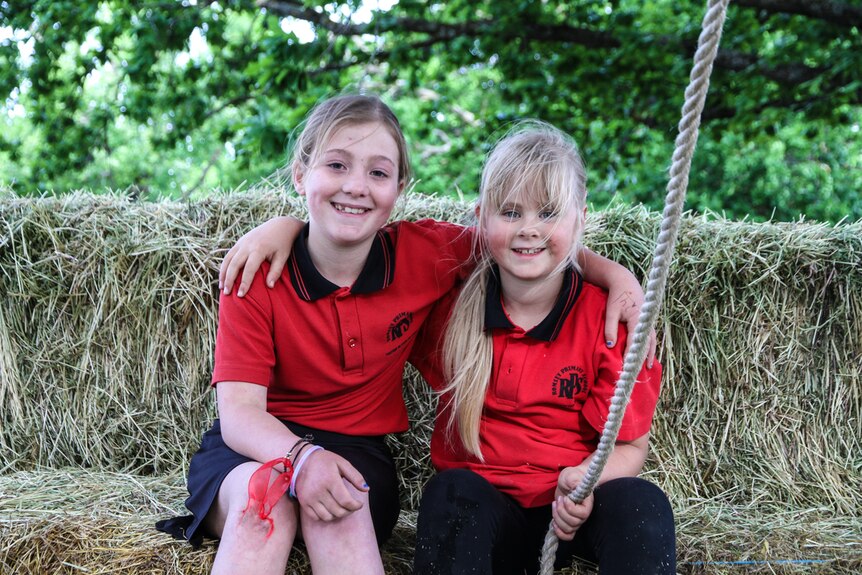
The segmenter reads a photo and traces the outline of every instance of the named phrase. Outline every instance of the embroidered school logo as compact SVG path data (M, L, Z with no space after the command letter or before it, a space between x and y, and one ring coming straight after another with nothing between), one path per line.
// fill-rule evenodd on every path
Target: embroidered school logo
M390 342L400 338L408 331L413 320L413 316L412 312L402 312L397 315L390 324L387 331L386 341Z
M584 370L577 366L567 366L559 371L554 378L552 385L552 394L556 397L570 399L574 399L575 396L586 392L588 387L588 381Z

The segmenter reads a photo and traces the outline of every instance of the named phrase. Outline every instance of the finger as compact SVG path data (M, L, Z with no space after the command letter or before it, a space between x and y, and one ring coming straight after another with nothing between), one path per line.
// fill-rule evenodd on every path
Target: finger
M626 340L626 345L623 354L624 358L627 354L629 350L632 345L635 338L633 337L627 337ZM633 335L633 331L629 331L629 335Z
M225 294L230 294L234 286L236 280L240 272L244 265L246 257L239 254L235 247L231 249L231 250L223 263L222 267L226 269L223 288Z
M606 315L604 334L606 346L609 348L613 348L617 340L618 334L618 326L621 318L617 312L611 312L610 309Z
M326 496L319 498L333 518L342 518L362 508L363 502L356 497L353 491L348 488L348 484L339 478L339 485L331 489L327 490Z
M342 488L336 492L332 493L333 503L332 507L329 508L332 513L339 517L349 514L362 508L362 502L352 495L350 491L346 488Z
M358 491L367 492L369 488L362 475L358 470L345 460L339 463L339 471L344 480L357 489Z
M360 509L363 505L363 501L352 485L345 479L341 479L336 486L331 489L329 493L332 499L333 505L329 507L330 511L337 516L342 516Z
M589 515L590 511L583 503L576 503L567 497L561 499L557 506L558 517L562 525L571 529L576 529L586 520Z
M245 260L240 284L237 293L237 297L242 297L247 293L251 286L255 275L260 267L265 258L256 252L252 252Z
M289 254L283 254L279 251L272 259L270 269L267 278L267 286L272 288L281 276L286 262L288 258Z
M575 532L567 532L563 531L554 523L553 527L556 537L562 541L570 541L574 538Z
M313 516L319 521L325 522L334 520L335 516L331 513L327 506L321 501L319 501L314 504L308 507Z
M233 277L228 273L228 269L235 255L236 246L234 246L226 254L219 268L219 288L220 290L224 289L227 281L230 278L232 284ZM224 293L229 293L229 288L228 290Z
M576 527L563 519L560 515L560 506L557 499L552 504L552 515L553 519L552 523L554 531L558 538L562 540L570 540L573 538Z

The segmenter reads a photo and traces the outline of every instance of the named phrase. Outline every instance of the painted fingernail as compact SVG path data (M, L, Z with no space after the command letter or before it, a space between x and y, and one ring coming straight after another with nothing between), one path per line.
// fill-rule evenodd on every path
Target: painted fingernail
M369 489L369 485L367 483L363 483L363 488L368 489Z
M274 287L274 281L268 281L267 284L270 288Z
M614 342L610 340L608 340L607 342L606 340L606 345L608 348L612 348L614 346Z

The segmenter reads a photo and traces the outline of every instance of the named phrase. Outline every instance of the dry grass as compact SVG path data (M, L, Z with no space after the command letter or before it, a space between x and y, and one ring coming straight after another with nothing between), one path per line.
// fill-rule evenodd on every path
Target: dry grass
M182 504L185 466L215 408L208 387L216 327L217 267L225 249L250 227L278 213L302 214L302 203L277 191L216 196L200 202L147 204L82 193L56 199L26 200L0 196L0 377L0 543L2 572L94 572L204 572L212 550L192 553L148 529L154 518ZM682 225L676 260L659 326L665 382L656 420L648 476L667 491L678 514L681 573L845 573L862 571L859 492L862 484L862 225L754 224L688 217ZM590 215L586 239L589 246L640 273L648 266L659 216L637 208L619 208ZM413 509L429 471L426 436L433 416L432 399L413 375L405 391L414 423L410 434L392 439L401 459L405 506ZM413 196L402 203L399 216L464 220L470 206ZM697 561L802 559L828 561L814 564L692 565ZM410 530L398 538L406 547L390 556L392 562L409 557ZM30 472L34 478L61 477L16 490ZM94 480L117 492L115 496L86 482ZM391 572L408 572L394 563Z

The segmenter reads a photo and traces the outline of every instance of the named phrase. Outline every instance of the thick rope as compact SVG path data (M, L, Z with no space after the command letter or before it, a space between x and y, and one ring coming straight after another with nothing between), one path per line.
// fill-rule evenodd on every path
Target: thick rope
M592 492L612 451L622 423L624 412L647 352L650 332L654 329L663 297L679 227L689 176L692 158L697 140L701 116L707 94L712 67L716 56L729 0L709 0L687 89L673 155L663 217L647 285L644 304L641 309L638 322L611 402L608 418L592 460L582 481L567 497L579 504ZM558 540L551 525L544 541L539 575L552 575Z

